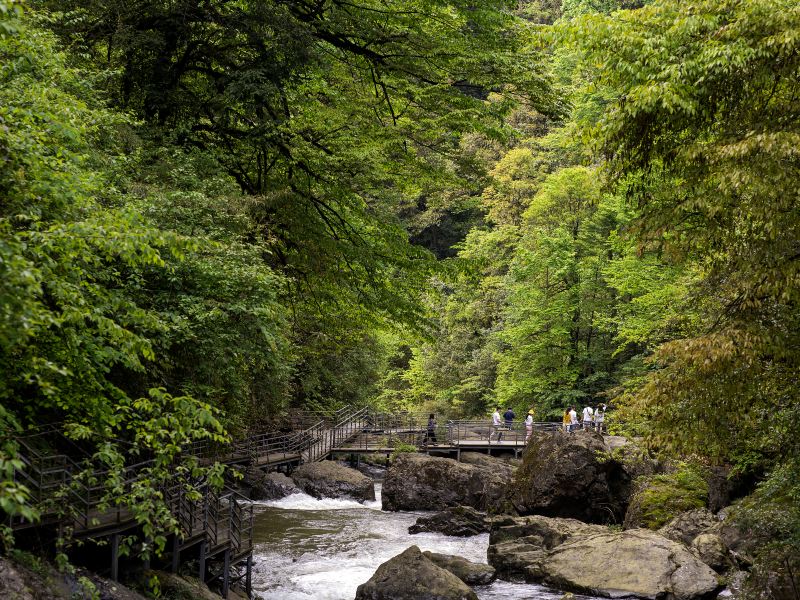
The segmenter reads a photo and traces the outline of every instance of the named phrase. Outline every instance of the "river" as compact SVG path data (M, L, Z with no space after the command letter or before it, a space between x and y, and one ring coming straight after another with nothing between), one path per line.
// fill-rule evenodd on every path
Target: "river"
M407 529L423 513L407 512L394 513L381 511L380 482L375 485L377 500L366 504L340 499L316 499L300 492L276 501L257 503L253 580L255 597L264 600L353 600L358 586L370 578L379 565L414 544L425 550L461 556L472 561L485 563L489 534L466 538L453 537L431 533L409 535ZM491 585L474 588L480 600L559 600L564 593L539 585L497 581ZM590 596L576 596L576 599L589 600Z

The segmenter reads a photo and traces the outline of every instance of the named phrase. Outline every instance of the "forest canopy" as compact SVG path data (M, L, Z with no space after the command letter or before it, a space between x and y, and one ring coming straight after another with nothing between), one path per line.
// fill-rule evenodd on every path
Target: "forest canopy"
M158 456L150 483L167 479L174 464L196 479L203 469L181 456L181 446L204 439L215 443L266 428L288 412L353 406L484 419L497 403L557 421L568 405L609 404L612 429L644 440L649 451L726 464L759 485L762 504L783 514L788 544L800 541L798 435L800 241L800 7L790 0L563 0L431 0L109 1L0 0L0 474L0 510L31 516L26 490L15 482L17 434L48 425L87 448L112 472L120 473L130 456ZM130 492L141 506L144 488ZM216 466L203 475L220 480Z

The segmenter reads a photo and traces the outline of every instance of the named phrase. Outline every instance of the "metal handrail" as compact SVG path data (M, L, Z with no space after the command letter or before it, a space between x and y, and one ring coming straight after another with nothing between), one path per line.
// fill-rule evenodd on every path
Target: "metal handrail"
M516 444L525 443L527 436L527 429L524 422L516 421L509 424L505 422L497 426L493 424L491 420L452 420L447 422L447 439L449 444L460 444L481 441L501 441L512 442ZM550 432L560 430L562 424L551 422L534 422L532 427L533 431Z
M58 498L64 500L53 514L61 514L76 532L92 530L97 525L116 525L132 518L132 513L123 504L108 504L105 482L110 471L80 464L66 454L50 454L34 440L45 440L48 433L61 436L53 427L18 437L23 468L14 475L30 489L35 502L42 503L47 499ZM306 425L301 429L289 432L262 432L223 444L212 444L202 441L187 445L182 452L200 459L215 459L231 462L242 460L250 461L276 454L283 460L294 454L303 462L319 460L378 422L382 425L401 422L416 428L419 417L408 415L380 415L365 408L354 409L346 407L328 414L310 413L302 415ZM236 552L252 548L253 521L254 517L252 506L245 498L233 492L216 493L205 487L200 498L190 500L184 487L177 485L161 490L175 520L182 537L194 536L201 529L213 546L229 540ZM154 463L151 459L125 466L119 485L128 491ZM311 415L317 418L309 422Z

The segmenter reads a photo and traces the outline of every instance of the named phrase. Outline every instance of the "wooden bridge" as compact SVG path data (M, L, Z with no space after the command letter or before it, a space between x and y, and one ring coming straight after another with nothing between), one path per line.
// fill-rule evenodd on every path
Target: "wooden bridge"
M377 453L390 453L402 446L408 447L413 446L420 452L450 455L459 460L462 452L509 453L519 456L527 445L528 433L524 423L518 421L511 424L494 427L490 420L445 420L438 422L431 431L427 426L427 414L402 414L366 413L366 425L362 430L336 446L332 452L354 454ZM552 432L561 430L560 423L542 422L533 422L531 432Z

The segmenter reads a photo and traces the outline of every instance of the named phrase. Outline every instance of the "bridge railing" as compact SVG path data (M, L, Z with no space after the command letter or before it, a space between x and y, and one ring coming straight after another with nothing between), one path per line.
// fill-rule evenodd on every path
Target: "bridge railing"
M499 426L494 426L491 420L452 420L447 423L447 442L454 445L492 441L512 442L517 445L526 443L527 431L524 422L517 421L508 426L504 423ZM533 431L544 432L551 432L560 430L562 424L549 422L533 422Z
M231 546L234 556L251 551L253 547L254 515L253 503L237 492L230 490L227 494L230 510L230 532Z
M400 444L407 444L419 446L424 443L428 414L404 412L390 413L381 413L369 410L362 410L351 422L352 426L346 432L346 437L337 441L336 447L344 449L357 449L364 450L393 448Z

